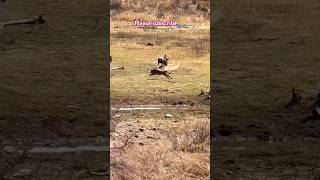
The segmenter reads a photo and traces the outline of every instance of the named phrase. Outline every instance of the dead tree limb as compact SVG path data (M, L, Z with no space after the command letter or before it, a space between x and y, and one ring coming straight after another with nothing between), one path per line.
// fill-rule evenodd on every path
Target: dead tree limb
M281 39L277 37L275 38L259 38L244 40L232 40L231 38L230 42L234 43L245 42L249 42L264 41L272 41Z
M2 23L0 23L0 28L2 28L6 26L16 25L27 24L41 24L45 23L45 20L41 14L40 16L29 19L20 20L10 21Z
M126 139L123 145L122 146L110 148L111 149L113 149L124 150L124 149L129 143L129 142L131 139L133 137L140 132L138 131L132 134L128 137Z
M110 173L107 171L90 171L89 174L99 176L106 176Z
M122 67L111 68L111 70L118 70L125 69L124 66L120 66Z

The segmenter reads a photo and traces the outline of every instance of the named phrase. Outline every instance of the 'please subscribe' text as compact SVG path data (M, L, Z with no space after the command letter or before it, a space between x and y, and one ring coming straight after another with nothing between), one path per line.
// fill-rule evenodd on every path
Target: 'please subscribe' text
M176 26L177 24L176 22L172 21L146 21L134 20L134 26Z

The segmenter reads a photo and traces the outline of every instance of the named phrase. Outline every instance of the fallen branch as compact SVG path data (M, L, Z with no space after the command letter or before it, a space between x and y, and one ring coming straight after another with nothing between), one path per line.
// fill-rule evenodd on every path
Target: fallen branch
M111 149L115 149L122 150L128 145L129 141L130 139L131 141L131 138L135 136L135 135L139 133L139 131L136 132L132 134L128 137L127 138L122 146L110 148Z
M14 25L29 24L41 24L45 23L45 20L41 14L40 16L29 19L21 20L10 21L2 23L0 23L0 29L6 26Z
M109 174L108 171L90 171L89 174L99 176L107 176Z
M249 42L264 41L271 41L278 40L281 38L254 38L256 39L241 40L232 40L231 38L230 42L236 43L243 42Z
M118 70L125 69L124 66L120 66L122 67L111 68L111 70Z

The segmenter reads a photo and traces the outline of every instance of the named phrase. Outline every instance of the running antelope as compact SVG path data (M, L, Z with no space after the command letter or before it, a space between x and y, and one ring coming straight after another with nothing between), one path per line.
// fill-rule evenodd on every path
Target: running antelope
M149 75L151 76L154 75L162 75L168 78L169 80L173 78L168 74L170 74L172 73L167 71L172 71L178 68L179 66L172 67L168 68L168 60L169 60L165 54L163 56L158 58L158 66L156 68L152 69Z
M173 79L172 78L169 74L172 74L167 71L162 69L155 68L153 69L152 69L149 75L151 76L154 75L163 75L169 79Z

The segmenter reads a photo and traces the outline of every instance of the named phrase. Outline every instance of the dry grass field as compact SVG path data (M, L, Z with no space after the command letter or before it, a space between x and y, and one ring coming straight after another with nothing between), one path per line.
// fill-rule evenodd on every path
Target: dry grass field
M207 114L194 112L189 112L185 110L170 112L176 117L169 119L163 119L164 112L139 112L137 116L132 115L132 113L122 114L123 118L116 123L114 131L111 134L111 178L114 179L209 179L210 171L210 143L210 133L209 118ZM113 118L113 123L118 119Z
M205 100L206 95L198 96L202 89L208 93L210 86L210 28L209 19L196 11L191 15L184 11L179 14L170 9L163 10L163 16L157 14L162 8L161 4L156 10L152 4L141 8L148 10L143 13L135 8L122 8L110 18L111 33L110 50L112 58L111 67L117 67L124 66L125 70L111 70L111 106L115 108L157 105L164 108L156 110L112 111L111 128L111 179L210 179L210 138L209 101ZM154 20L175 21L183 21L191 25L188 29L180 29L173 27L138 28L132 25L135 19L150 21ZM169 59L169 66L180 66L174 71L169 75L174 79L169 80L164 76L149 76L150 70L156 67L158 58L165 53ZM187 109L178 109L182 106Z

